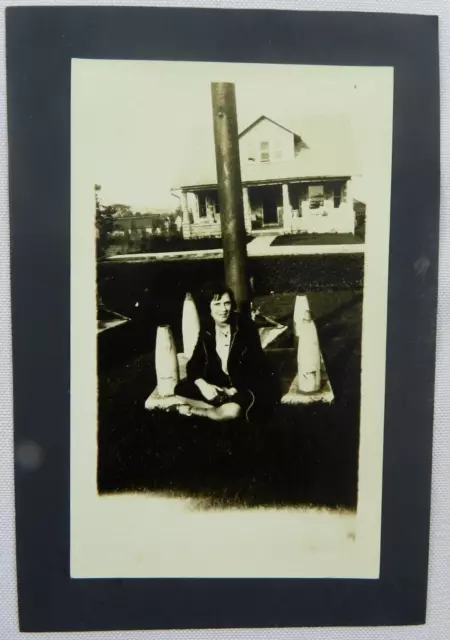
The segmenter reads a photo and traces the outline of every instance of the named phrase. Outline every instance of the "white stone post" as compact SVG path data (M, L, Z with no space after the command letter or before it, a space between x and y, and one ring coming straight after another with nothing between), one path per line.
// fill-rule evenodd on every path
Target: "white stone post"
M179 369L175 344L171 330L168 325L164 325L157 328L155 352L155 363L157 382L157 386L158 394L162 397L174 395L176 385L179 380Z
M192 355L197 342L200 330L200 322L196 306L191 293L186 293L182 313L182 327L183 349L184 356L189 360Z

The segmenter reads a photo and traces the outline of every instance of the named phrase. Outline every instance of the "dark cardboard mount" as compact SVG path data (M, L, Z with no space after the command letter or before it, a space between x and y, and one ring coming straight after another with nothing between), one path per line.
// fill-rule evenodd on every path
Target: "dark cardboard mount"
M45 463L34 473L16 464L17 557L21 631L117 630L134 629L405 625L425 623L426 608L438 265L439 175L439 100L438 21L437 17L368 13L90 7L15 7L6 9L11 233L15 445L34 440L46 454ZM69 573L70 423L70 97L72 58L212 61L394 67L394 124L390 246L381 574L379 580L241 579L182 579L72 580Z

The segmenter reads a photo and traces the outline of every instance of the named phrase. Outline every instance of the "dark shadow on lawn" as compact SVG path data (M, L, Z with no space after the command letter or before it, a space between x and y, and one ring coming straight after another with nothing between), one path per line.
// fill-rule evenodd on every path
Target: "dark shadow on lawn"
M362 302L363 297L362 293L357 293L351 298L347 301L343 303L332 311L322 316L315 321L319 330L325 327L331 322L337 319L341 316L343 312L353 308L356 305Z
M142 491L155 491L198 498L201 507L272 506L279 507L309 505L355 509L356 493L358 426L357 403L339 402L332 406L321 405L296 407L280 406L269 423L251 425L241 422L221 425L204 420L183 417L159 411L150 414L142 408L148 388L133 399L128 397L131 390L108 384L115 397L113 404L104 399L100 407L98 485L99 493ZM140 383L135 380L132 387L135 393Z
M271 246L293 246L316 245L333 245L362 244L365 240L359 235L348 233L300 233L298 234L290 234L280 235L274 239Z

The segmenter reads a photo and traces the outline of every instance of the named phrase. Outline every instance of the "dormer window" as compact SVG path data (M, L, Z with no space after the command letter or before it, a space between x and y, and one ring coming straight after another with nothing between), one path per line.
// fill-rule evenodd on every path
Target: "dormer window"
M261 141L260 144L260 161L262 162L266 162L270 161L269 141Z

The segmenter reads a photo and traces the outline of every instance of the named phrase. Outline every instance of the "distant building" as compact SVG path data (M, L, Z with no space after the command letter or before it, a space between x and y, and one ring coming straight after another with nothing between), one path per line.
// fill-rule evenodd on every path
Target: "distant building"
M355 171L351 166L345 149L329 144L310 148L302 136L265 116L261 116L239 134L239 141L245 224L248 233L260 229L271 229L286 233L296 232L319 233L355 233L355 214L353 206L352 181ZM183 214L183 236L188 237L220 235L220 210L216 170L212 162L205 170L191 170L190 175L185 174L174 190L180 192Z
M116 229L121 229L124 231L140 231L145 230L146 233L150 235L154 233L156 226L168 228L170 225L170 220L175 218L175 214L168 212L164 213L150 213L130 215L129 216L115 217L114 222Z

